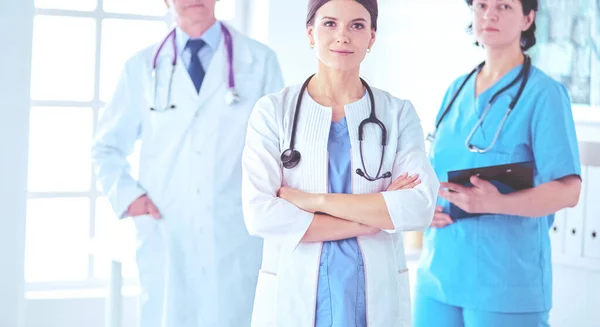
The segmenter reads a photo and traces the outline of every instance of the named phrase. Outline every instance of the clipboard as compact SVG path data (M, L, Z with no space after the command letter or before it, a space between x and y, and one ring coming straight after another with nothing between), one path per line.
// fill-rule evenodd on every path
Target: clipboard
M533 186L535 162L532 161L521 162L499 165L479 167L453 171L448 171L448 181L454 183L469 187L473 186L470 181L470 176L477 176L482 179L490 182L497 187L500 193L507 194L517 191L534 187ZM449 215L454 219L461 219L483 215L481 214L474 214L468 213L451 203Z

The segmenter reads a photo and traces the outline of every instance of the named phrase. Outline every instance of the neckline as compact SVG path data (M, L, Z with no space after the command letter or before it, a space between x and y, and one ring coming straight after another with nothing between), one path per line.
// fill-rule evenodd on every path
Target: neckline
M491 98L491 94L493 94L506 85L507 85L515 78L516 78L523 68L524 64L523 63L514 67L501 77L501 78L478 95L477 96L476 87L477 77L480 70L478 70L471 82L471 89L473 93L473 98L476 103L479 99L486 98Z

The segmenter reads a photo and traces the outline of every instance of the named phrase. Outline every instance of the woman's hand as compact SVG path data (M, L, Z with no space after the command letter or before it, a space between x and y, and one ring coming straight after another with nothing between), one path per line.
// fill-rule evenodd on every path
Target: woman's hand
M435 212L434 213L434 217L431 224L430 223L430 227L437 228L442 228L454 223L453 219L447 214L443 212L443 208L440 206L436 206Z
M287 201L291 203L297 207L305 211L313 213L317 212L320 204L323 202L323 198L321 195L304 192L299 190L288 187L281 187L278 193L278 197Z
M418 178L418 174L416 174L409 176L408 173L403 173L405 174L400 175L395 181L390 184L386 191L393 191L398 190L409 189L413 188L421 183L420 179Z
M470 180L473 185L472 187L467 187L458 184L445 182L446 183L440 183L441 188L447 188L448 190L441 189L438 194L443 198L467 212L477 214L494 213L499 212L495 207L503 196L493 184L476 176L472 176Z

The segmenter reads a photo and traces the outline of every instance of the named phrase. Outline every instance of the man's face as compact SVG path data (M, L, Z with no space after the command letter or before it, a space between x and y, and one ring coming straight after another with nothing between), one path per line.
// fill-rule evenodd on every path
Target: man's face
M214 16L216 0L165 0L165 2L169 7L174 14L180 19L191 21L197 21L207 19L207 17L212 17Z

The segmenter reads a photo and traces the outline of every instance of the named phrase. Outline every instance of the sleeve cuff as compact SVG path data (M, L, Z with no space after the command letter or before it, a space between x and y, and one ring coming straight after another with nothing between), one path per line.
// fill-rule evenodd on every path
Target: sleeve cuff
M128 211L129 206L138 198L143 195L147 193L146 191L139 186L137 184L121 190L112 197L109 197L109 200L114 211L119 219L125 218L129 216Z
M389 212L394 228L390 230L383 230L391 234L403 231L418 231L426 229L430 225L433 218L435 207L435 203L428 199L426 195L421 193L416 190L411 190L407 191L400 191L382 192L383 197ZM411 207L405 207L409 202Z
M313 213L303 211L302 213L298 215L298 219L293 228L293 232L292 232L285 236L283 247L291 252L294 252L301 242L304 236L312 223L314 217Z

